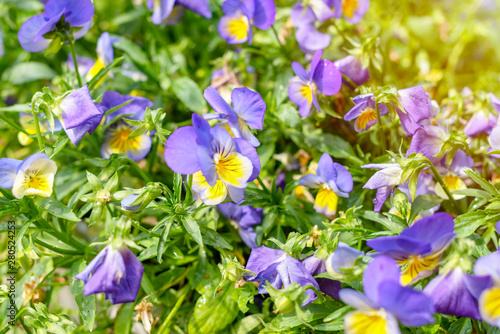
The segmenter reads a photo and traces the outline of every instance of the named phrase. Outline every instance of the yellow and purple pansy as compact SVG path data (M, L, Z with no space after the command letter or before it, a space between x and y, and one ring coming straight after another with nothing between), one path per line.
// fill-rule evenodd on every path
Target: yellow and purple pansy
M368 264L363 274L363 285L364 293L351 289L340 289L339 296L342 301L356 309L346 314L344 318L344 333L349 334L401 334L398 321L407 326L415 328L436 322L433 316L434 310L431 299L424 294L409 287L401 286L400 281L400 272L396 262L387 256L378 256Z
M134 131L136 127L129 125L122 120L118 120L109 127L105 134L105 139L101 147L101 157L107 158L114 153L123 153L133 160L136 161L143 159L149 152L151 148L151 139L147 132L134 138L129 138L129 135ZM153 103L147 98L135 96L125 95L112 91L106 91L103 96L101 104L105 111L122 104L129 100L133 101L107 115L106 122L110 122L117 117L123 117L134 120L142 120L146 109L152 107Z
M328 154L324 153L319 160L316 174L308 174L302 177L299 184L303 186L319 189L315 199L314 208L318 213L322 213L329 216L336 213L338 201L338 197L349 197L348 193L353 190L353 180L349 171L344 167L338 163L334 163L332 159Z
M480 276L489 276L493 282L479 295L479 311L481 316L484 321L493 326L500 327L500 252L496 251L486 256L479 258L474 265L474 274ZM497 222L497 230L500 230L500 226Z
M347 121L355 120L354 125L355 131L360 132L367 130L377 123L378 119L375 102L374 102L372 93L361 95L352 98L355 106L346 113L343 119ZM389 112L386 106L379 103L378 105L380 116L388 114Z
M219 20L218 28L220 36L226 40L230 44L240 44L248 41L248 45L252 43L252 26L262 30L268 30L274 24L276 11L276 6L273 0L247 0L243 1L237 0L226 0L222 5L222 9L224 16Z
M401 280L403 285L412 284L433 274L444 252L448 247L456 235L453 231L454 229L454 222L452 217L448 213L440 212L431 216L418 220L411 226L402 231L399 236L392 236L380 237L373 239L367 241L367 245L377 251L381 254L392 258L398 262L403 268Z
M342 81L342 77L340 72L333 62L323 59L321 61L322 51L317 51L314 55L311 62L309 71L305 70L303 66L296 62L291 63L296 76L291 79L288 89L288 95L290 100L294 103L299 106L299 112L302 117L307 117L310 113L311 108L314 103L317 110L321 111L318 101L317 96L318 91L328 96L334 95L340 91Z
M211 128L207 121L197 114L193 114L192 119L193 126L187 126L179 128L170 135L166 143L164 155L167 165L175 172L186 175L193 175L193 189L204 203L210 205L216 205L222 203L228 195L234 202L238 203L242 201L247 183L256 179L260 172L261 167L259 158L255 149L249 142L241 138L233 138L227 131L220 127Z
M7 189L12 189L13 196L19 199L28 196L37 195L43 197L51 197L53 189L54 177L57 171L57 166L45 153L36 153L23 160L4 158L0 159L0 188Z
M335 17L339 18L342 17L347 21L353 24L356 24L360 22L362 18L369 8L370 2L369 0L332 0L335 11Z

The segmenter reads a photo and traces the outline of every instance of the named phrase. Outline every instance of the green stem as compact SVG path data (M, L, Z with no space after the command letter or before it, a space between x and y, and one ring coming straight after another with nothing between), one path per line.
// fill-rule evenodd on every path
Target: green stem
M161 327L159 328L158 333L160 334L164 334L168 333L168 329L173 318L181 306L188 293L190 292L189 285L187 285L182 288L181 293L178 299L173 308L168 315Z
M152 152L151 156L149 160L149 172L152 173L152 170L154 166L157 155L157 151L159 142L159 139L157 135L155 135L155 138L153 143Z
M430 166L432 172L435 178L439 183L445 192L450 201L457 212L458 213L460 214L461 212L460 208L458 204L447 187L438 171L436 169L432 162L428 159L427 159Z
M45 149L42 138L41 133L39 122L38 118L37 113L34 109L35 102L32 102L32 113L34 118L34 122L36 131L37 139L39 147L41 153L45 153Z
M375 104L375 109L376 111L378 124L380 140L382 144L382 153L385 154L386 150L385 133L383 123L382 123L379 109L379 105L376 101Z
M83 85L78 68L78 66L74 45L73 34L69 35L68 36L69 47L72 55L76 76L79 86L80 87L84 86Z
M136 162L131 159L127 157L127 159L131 164L144 181L147 183L151 182L150 177L138 166Z
M278 42L283 53L288 60L289 58L289 54L285 47L285 45L280 41L278 33L274 25L272 25L271 28Z

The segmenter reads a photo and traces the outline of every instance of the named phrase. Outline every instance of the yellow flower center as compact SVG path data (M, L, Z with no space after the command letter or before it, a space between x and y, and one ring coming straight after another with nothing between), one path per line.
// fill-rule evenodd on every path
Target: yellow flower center
M500 288L494 287L483 292L480 302L482 310L488 318L496 318L500 317Z
M112 134L112 138L110 142L110 146L113 151L119 153L124 153L129 150L134 151L139 149L140 137L136 137L128 140L129 135L132 133L133 129L125 124L121 124L114 129Z
M303 85L300 90L300 94L305 98L307 99L309 105L310 104L312 103L312 96L313 92L310 86L308 85Z
M48 192L50 191L50 187L48 182L47 179L41 176L41 172L40 170L36 170L28 169L25 173L25 177L24 182L26 186L26 189L34 189L39 190L44 192Z
M443 178L444 183L451 192L456 190L460 188L460 178L454 174L449 174L444 177Z
M354 11L357 9L358 5L358 0L344 0L342 3L343 11L344 15L349 18L352 18L354 15Z
M216 165L216 170L219 177L223 180L233 185L237 185L241 183L241 179L244 177L245 173L244 163L240 160L239 154L234 153L224 156L217 152L214 156L214 161Z
M403 285L407 285L417 277L419 273L429 270L433 270L437 265L440 259L441 253L437 253L426 257L416 256L410 256L410 258L406 260L398 261L399 265L407 265L407 267L403 270L402 274L401 279Z
M375 110L372 108L366 108L358 117L355 122L355 127L359 130L365 130L369 122L377 119L377 115Z
M345 332L352 334L387 334L387 322L384 310L374 310L372 311L355 311L348 314L345 319Z
M247 35L249 24L248 20L245 16L241 15L239 18L231 20L228 27L229 33L229 34L233 36L237 39L239 40L244 39Z

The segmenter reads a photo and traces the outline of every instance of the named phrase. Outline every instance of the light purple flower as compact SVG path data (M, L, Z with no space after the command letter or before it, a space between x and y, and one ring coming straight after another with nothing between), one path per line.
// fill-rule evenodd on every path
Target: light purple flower
M288 95L291 101L299 106L299 112L302 117L307 117L310 113L311 108L314 103L317 110L321 111L317 98L317 91L329 96L333 95L339 92L342 82L342 77L337 67L330 60L321 60L322 51L317 51L314 56L311 62L310 71L306 71L299 63L293 61L292 67L296 75L290 82L288 89Z
M241 138L232 138L228 132L220 127L211 128L207 121L197 114L193 114L192 118L193 126L187 126L179 128L170 135L166 143L164 155L167 165L175 172L186 175L193 175L193 190L199 194L200 198L205 204L212 205L220 204L228 195L234 202L238 203L243 200L247 183L256 179L260 172L260 160L254 147L248 142Z
M407 326L416 327L432 323L436 320L433 318L434 308L432 302L426 295L409 287L400 286L400 273L396 262L384 255L376 258L368 264L363 275L363 282L364 294L358 291L350 289L342 289L339 294L342 301L357 309L345 315L344 322L344 332L349 333L389 333L393 334L400 333L398 321Z
M379 212L385 202L393 192L394 188L402 183L401 175L403 170L401 168L399 164L369 164L361 167L364 168L372 168L379 169L368 181L363 187L365 189L377 189L376 198L372 201L375 205L374 211Z
M102 120L105 110L99 106L95 104L91 96L87 84L81 88L75 90L63 98L59 105L61 114L60 115L61 123L71 142L76 146L81 139L87 134L92 134Z
M335 9L335 17L339 18L342 16L347 21L351 23L356 24L360 22L362 18L369 8L370 2L369 0L333 0L333 5Z
M407 135L413 135L416 131L418 129L422 128L422 121L429 119L432 107L430 97L425 91L422 86L415 86L409 88L398 90L398 99L404 109L404 112L396 106L396 110L399 116L403 128L407 133Z
M243 277L247 281L253 281L260 282L259 287L259 293L266 294L267 292L265 288L267 280L275 289L287 288L291 282L296 282L302 286L311 285L319 289L319 285L310 273L299 260L287 255L284 251L261 246L253 249L247 262L246 269L252 271L256 275ZM314 301L317 297L313 290L310 289L305 292L309 297L302 307Z
M331 36L328 34L320 32L315 28L315 23L317 19L313 11L309 6L304 9L300 3L298 3L293 6L291 16L293 26L297 28L296 33L296 39L301 50L306 53L313 54L317 51L327 48L331 41Z
M406 265L402 277L402 284L407 284L414 283L431 275L434 271L443 253L456 235L453 231L454 229L454 222L452 217L446 213L440 212L431 216L419 220L409 227L403 230L399 236L392 236L380 237L373 239L367 241L367 245L382 254L390 257L397 261L400 265Z
M466 274L461 268L457 267L445 275L438 275L425 286L423 292L431 298L435 308L438 313L472 318L478 320L482 320L478 308L477 300L482 292L487 288L491 286L491 279L487 276L477 276Z
M0 188L7 189L12 189L13 196L19 199L28 196L37 195L43 197L51 197L53 189L54 177L57 171L57 166L45 153L35 153L21 161L16 159L4 158L0 159Z
M335 66L340 70L341 74L345 76L351 80L354 84L359 86L364 84L370 77L369 71L368 67L365 68L360 57L352 55L350 55L343 58L334 61ZM343 79L344 83L348 84L350 86L348 82ZM356 87L350 87L353 89Z
M339 292L341 288L341 283L337 281L326 278L315 278L315 279L319 286L319 290L324 293L335 299L339 300ZM325 261L324 259L319 259L313 255L306 258L301 261L304 266L311 275L313 276L324 273L326 272Z
M111 245L104 248L89 264L85 270L75 276L75 278L84 282L84 296L99 293L105 293L105 298L110 300L112 304L134 302L138 293L143 275L144 267L134 254L125 246L115 249Z
M240 44L248 41L248 45L252 43L252 26L262 30L268 30L274 24L276 11L274 0L247 0L243 1L237 0L227 0L221 5L224 15L220 20L218 26L219 34L230 44Z
M350 172L344 167L338 163L334 163L332 159L328 154L324 153L321 157L318 163L317 174L308 174L302 177L299 184L305 186L312 188L318 188L319 190L315 200L314 209L319 213L323 213L326 215L333 215L336 213L338 197L349 197L348 193L353 190L353 181Z
M148 0L148 9L153 10L152 21L155 24L177 24L184 15L184 7L204 17L209 18L213 17L209 5L209 1L205 0Z
M75 30L74 39L78 39L84 36L90 28L92 22L92 18L94 14L94 6L90 0L50 0L45 4L44 13L32 17L25 21L21 27L18 34L18 38L21 45L27 52L39 52L47 48L52 41L44 38L44 35L55 30L58 23L63 17L65 23L68 23L71 28L80 28L79 30Z
M488 141L491 146L493 149L494 150L500 150L500 126L497 126L493 128L489 137L488 136Z
M413 153L422 153L426 157L430 159L433 163L437 163L440 159L435 157L440 151L444 143L447 134L444 128L437 126L424 126L426 127L418 128L414 133L409 148L406 154L408 156Z
M353 98L353 101L356 105L344 115L344 120L348 121L355 120L354 127L357 132L361 132L367 130L378 122L375 103L373 99L373 94L371 93L369 94L359 95ZM380 116L388 114L389 112L386 106L379 103L378 105Z
M342 242L339 242L337 247L334 251L328 258L325 263L327 272L334 278L341 279L345 277L345 275L342 271L342 269L349 269L353 267L355 263L356 259L364 254L362 251L355 249Z
M137 210L141 205L142 204L134 205L130 205L140 196L137 194L132 194L128 196L121 200L121 206L124 210L131 211L137 211Z
M231 94L232 107L225 101L215 88L209 86L204 93L204 97L216 112L216 114L203 114L204 118L208 120L212 119L216 119L222 122L222 125L227 125L235 138L243 138L251 144L256 147L260 145L260 143L250 130L250 128L261 130L263 126L266 104L259 94L244 87L234 89Z
M262 220L262 208L255 208L251 206L239 206L233 203L224 203L217 206L218 209L222 214L224 216L231 221L237 230L243 242L250 248L258 248L256 241L257 234L253 228L253 226L261 224Z
M482 111L477 111L471 118L464 128L464 133L470 137L474 137L482 133L490 134L492 130L497 124L497 117L490 113L487 115Z

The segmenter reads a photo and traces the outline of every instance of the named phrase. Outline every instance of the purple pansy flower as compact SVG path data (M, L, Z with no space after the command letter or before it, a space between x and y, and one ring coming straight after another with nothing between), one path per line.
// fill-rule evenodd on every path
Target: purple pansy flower
M207 121L197 114L193 114L192 118L193 126L187 126L179 128L170 135L166 143L164 155L167 165L175 172L186 175L193 175L193 189L204 203L210 205L220 204L228 195L234 202L238 203L243 200L247 182L253 181L259 175L261 166L259 158L255 149L249 142L240 138L232 138L228 132L220 127L211 128Z
M81 88L75 90L63 98L59 104L60 112L60 118L63 128L67 134L71 142L76 146L78 143L87 133L92 134L100 123L104 115L105 110L95 104L91 96L87 84Z
M344 333L385 333L396 334L400 333L398 321L407 326L416 327L432 323L436 320L433 318L434 308L432 302L426 295L409 287L400 286L400 273L396 262L390 258L381 255L369 263L363 274L363 282L364 294L358 291L350 289L342 289L339 294L342 301L356 309L357 310L347 313L344 319Z
M355 106L344 115L344 120L348 121L355 120L354 127L357 132L361 132L367 130L371 127L376 124L378 120L377 117L376 108L372 93L366 94L357 96L353 98ZM379 103L378 105L380 116L388 114L389 112L386 106Z
M421 153L428 158L434 163L435 163L441 159L434 156L439 153L443 145L446 138L446 133L445 129L439 126L424 126L426 127L418 128L413 134L409 149L408 149L406 154L407 156L413 153Z
M155 24L177 24L184 15L184 7L206 18L212 18L212 13L209 5L209 1L205 0L148 0L148 9L153 10L152 21Z
M230 44L240 44L247 41L250 45L252 41L252 26L262 30L268 30L274 24L276 11L274 0L247 0L243 1L237 0L227 0L221 5L224 15L220 20L218 26L219 34Z
M355 85L359 86L364 84L370 77L369 71L368 67L365 68L360 57L352 55L350 55L343 58L334 61L335 66L340 70L341 74L345 76L351 80ZM343 79L343 82L350 86L350 84Z
M422 86L415 86L404 89L398 90L398 99L404 109L404 113L400 108L395 107L399 117L403 128L407 133L407 135L413 135L419 129L423 127L420 123L430 118L432 106L429 96L425 91Z
M142 205L140 204L135 205L131 205L139 196L139 194L131 194L121 200L121 205L122 209L129 211L137 211L137 209Z
M359 23L364 15L367 11L369 7L370 1L368 0L333 0L333 6L335 9L335 17L339 18L343 16L345 20L353 24Z
M334 251L328 258L325 263L327 272L333 277L337 279L341 279L345 277L345 275L342 271L343 268L348 269L353 267L357 258L365 254L361 251L353 248L342 242L339 242L337 247Z
M51 41L44 38L44 35L55 30L60 20L64 17L64 23L68 24L72 28L80 28L76 30L73 36L75 40L84 36L90 28L92 22L92 18L94 14L94 6L90 0L50 0L45 5L43 14L35 15L24 22L19 31L18 38L21 45L27 52L39 52L45 49L50 45Z
M120 120L110 126L105 134L105 139L101 147L101 156L108 159L112 153L123 153L133 160L136 161L143 159L149 152L152 144L151 139L148 133L129 139L129 135L134 131L136 127L130 125ZM105 111L117 106L127 101L132 99L132 102L107 115L106 123L108 123L116 117L121 116L129 119L142 121L146 109L152 107L153 103L148 98L133 96L126 96L113 91L106 91L103 95L101 104Z
M400 165L392 163L393 164L370 164L362 166L362 168L370 168L379 169L367 182L363 187L365 189L377 189L376 198L372 201L375 205L374 211L379 212L385 202L393 192L395 187L401 185L402 181L401 177L403 171Z
M337 281L326 278L315 278L315 279L319 286L319 290L324 293L335 299L339 300L339 292L341 288L341 283ZM304 266L313 277L316 275L326 272L325 259L319 259L313 255L306 258L301 261Z
M296 33L296 39L301 50L306 53L312 54L317 51L327 48L331 41L331 35L318 31L315 27L315 23L317 20L313 10L308 6L305 8L298 2L292 9L291 17L293 26L297 28Z
M84 296L99 293L105 293L105 298L110 300L112 304L134 302L137 296L139 290L144 269L144 267L134 254L124 245L116 249L109 245L102 250L89 264L85 270L75 276L75 278L84 282Z
M262 220L262 208L255 208L251 206L239 206L233 203L224 203L217 206L218 209L227 219L231 221L238 232L243 242L250 248L258 248L256 241L257 234L252 227L261 224Z
M324 153L321 157L318 163L317 174L309 174L302 177L299 184L305 186L312 188L319 188L319 190L315 200L314 209L319 213L323 213L329 216L335 214L337 209L338 197L349 197L348 193L353 190L353 180L349 171L344 167L338 163L334 163L332 159L328 154Z
M390 257L397 261L400 265L406 265L402 274L402 283L406 285L414 283L421 279L428 277L433 273L440 260L443 253L450 244L455 236L453 219L448 213L440 212L428 217L424 218L417 221L411 226L402 231L399 236L378 237L367 241L367 245L382 254Z
M322 51L317 51L312 59L310 67L310 71L306 71L299 63L293 61L292 67L296 75L290 82L288 89L288 95L291 101L299 106L299 112L302 117L306 117L310 114L311 106L314 104L317 110L321 111L317 98L317 91L329 96L338 93L341 87L342 81L342 77L337 67L330 61L325 59L321 60Z
M319 289L318 283L300 261L288 255L283 251L262 246L253 249L247 262L246 269L252 271L256 275L243 277L247 281L255 281L260 282L259 287L259 293L264 294L268 292L265 289L267 280L275 289L287 288L291 282L296 282L302 286L311 285ZM313 290L310 289L305 292L309 297L302 307L314 301L317 297Z
M423 292L431 298L435 308L438 313L472 318L478 320L482 320L478 308L477 300L482 292L491 285L491 279L487 276L477 276L466 274L461 268L457 267L446 274L437 276L425 286Z
M231 133L237 138L243 138L251 144L256 147L260 145L258 139L251 133L250 128L261 130L263 126L266 104L259 94L244 87L234 89L231 94L232 107L225 101L215 88L209 86L204 93L204 97L216 112L216 114L204 114L203 117L208 120L215 119L221 121L223 126L227 125Z
M45 153L35 153L21 161L16 159L6 158L0 159L0 188L7 189L12 189L13 196L19 199L28 196L37 195L43 197L51 197L53 189L54 177L57 171L57 166Z
M491 146L493 149L494 150L500 150L500 126L497 126L493 128L489 137L488 136L488 141Z
M486 256L479 258L474 265L474 274L480 276L489 276L492 281L492 285L490 286L481 293L479 297L479 311L483 320L489 324L500 328L500 305L498 301L500 300L500 252L496 251Z
M490 112L487 116L482 110L475 113L474 114L464 128L464 133L470 137L474 137L482 133L490 134L492 130L497 124L497 117Z

